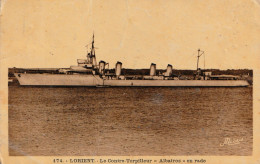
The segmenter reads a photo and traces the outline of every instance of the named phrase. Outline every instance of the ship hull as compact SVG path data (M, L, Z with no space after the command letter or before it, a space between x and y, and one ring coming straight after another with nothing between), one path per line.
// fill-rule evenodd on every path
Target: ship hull
M106 86L119 87L245 87L250 85L246 80L104 80L97 75L71 74L73 75L63 74L34 74L18 73L14 73L19 82L23 86L75 86L98 87Z
M90 75L74 74L70 75L66 74L33 74L19 73L15 73L15 75L18 80L20 85L25 86L95 86L103 84L103 80L98 76Z
M243 80L105 80L104 83L105 85L110 86L124 86L151 87L158 87L156 86L167 87L244 87L249 86L248 82Z

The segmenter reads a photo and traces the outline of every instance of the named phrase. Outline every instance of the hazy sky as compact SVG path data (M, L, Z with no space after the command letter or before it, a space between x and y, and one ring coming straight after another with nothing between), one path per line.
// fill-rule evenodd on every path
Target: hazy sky
M214 1L198 0L81 0L74 1L70 0L7 0L1 6L1 60L7 63L8 67L46 68L53 67L67 67L77 64L75 59L85 58L86 52L86 44L90 43L93 31L95 32L95 40L97 60L103 60L109 62L112 68L118 60L122 62L124 68L148 68L152 62L157 64L157 68L166 68L167 64L172 64L175 69L196 69L196 57L198 48L205 51L206 68L218 68L222 69L235 68L253 68L259 60L260 45L260 7L256 0L218 0ZM204 67L204 58L202 56L200 66Z

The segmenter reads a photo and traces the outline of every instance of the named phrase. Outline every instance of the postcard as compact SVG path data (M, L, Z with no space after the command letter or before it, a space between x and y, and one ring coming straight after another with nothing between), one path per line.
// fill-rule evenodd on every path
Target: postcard
M186 163L245 163L260 164L260 98L259 74L260 50L260 0L232 0L228 1L184 0L82 0L75 1L68 0L1 0L0 68L0 99L1 103L0 164L22 163L79 164L92 163L142 164L157 163L165 164Z

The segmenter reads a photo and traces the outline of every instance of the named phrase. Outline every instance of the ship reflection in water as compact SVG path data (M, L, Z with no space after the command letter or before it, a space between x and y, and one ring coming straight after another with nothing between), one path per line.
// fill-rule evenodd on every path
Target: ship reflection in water
M9 152L11 156L19 155L42 156L40 155L55 156L71 156L86 155L84 156L107 155L183 155L252 155L252 87L224 88L135 88L124 87L116 88L48 88L9 86ZM226 138L243 138L243 142L234 145L220 146Z

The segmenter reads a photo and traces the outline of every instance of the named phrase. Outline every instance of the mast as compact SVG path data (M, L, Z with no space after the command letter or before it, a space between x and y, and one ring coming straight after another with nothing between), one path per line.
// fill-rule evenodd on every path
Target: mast
M95 55L94 42L94 33L93 33L92 46L91 51L91 55L95 56L93 55Z
M94 66L95 68L97 64L96 61L95 51L94 42L94 32L93 34L92 44L91 51L91 55L90 53L91 57L91 62Z
M198 50L197 63L197 73L196 78L199 78L200 74L199 65L199 59L204 53L204 51L201 51L199 48Z
M199 68L199 59L204 53L204 51L201 51L199 48L198 50L197 63L197 72Z

